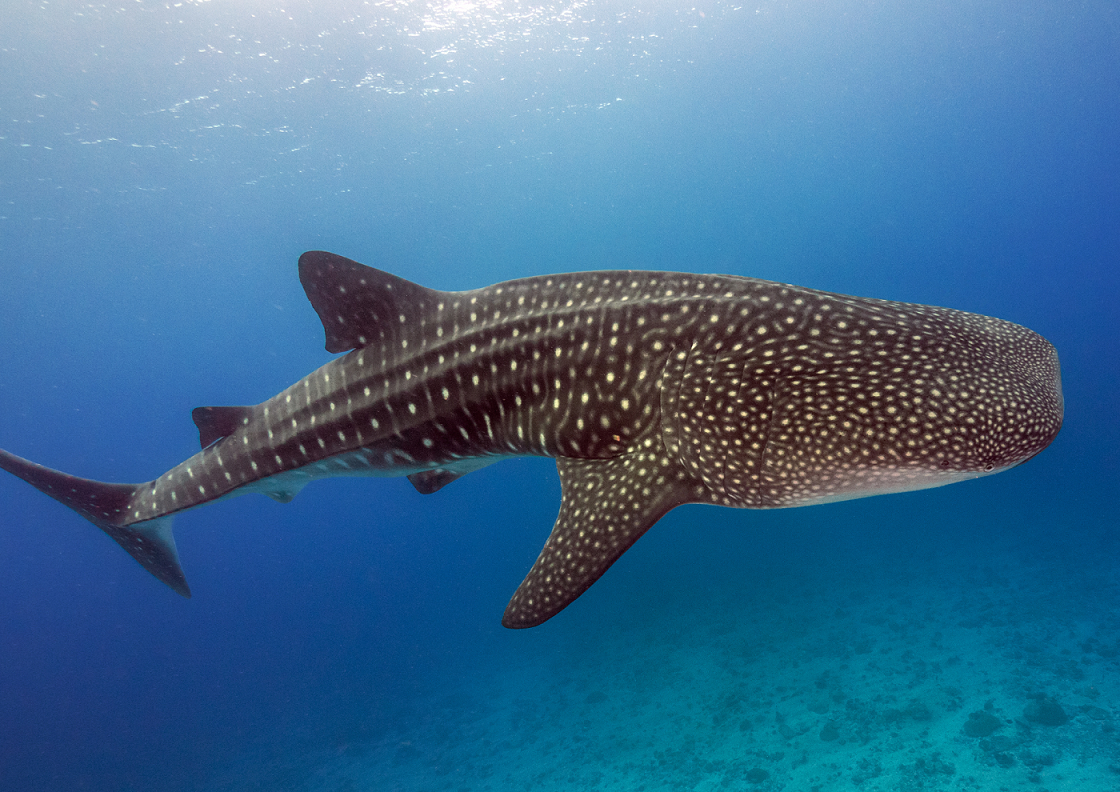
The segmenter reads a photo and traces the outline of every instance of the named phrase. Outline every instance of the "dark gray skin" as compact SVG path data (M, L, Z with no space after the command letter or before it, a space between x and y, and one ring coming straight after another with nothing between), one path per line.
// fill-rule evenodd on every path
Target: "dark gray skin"
M203 450L150 483L106 484L72 477L0 451L0 466L69 506L103 529L159 579L189 597L170 527L171 515L221 498L254 490L286 502L314 478L341 475L407 476L420 493L434 492L459 476L507 456L556 457L563 493L559 516L543 551L505 610L503 625L516 628L539 625L571 603L668 510L684 503L705 503L746 508L783 508L931 487L995 473L1022 463L1044 449L1061 429L1063 406L1057 354L1044 338L1016 324L950 309L845 296L742 277L635 271L577 273L522 279L463 293L433 291L330 253L308 252L300 259L300 279L325 328L328 352L345 353L259 406L196 409Z

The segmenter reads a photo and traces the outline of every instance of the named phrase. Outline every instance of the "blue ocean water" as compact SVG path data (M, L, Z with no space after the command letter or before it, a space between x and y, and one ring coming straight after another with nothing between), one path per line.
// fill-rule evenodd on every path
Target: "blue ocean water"
M0 476L0 787L6 790L765 789L1115 789L1120 783L1120 546L1117 539L1120 233L1120 16L1113 2L809 3L226 2L6 3L0 16L0 447L66 472L109 481L147 481L198 450L192 407L260 402L330 358L294 267L304 249L327 249L435 288L470 288L525 275L599 268L666 269L748 275L846 293L950 306L1021 322L1051 339L1062 358L1067 421L1056 443L1024 468L943 489L775 513L685 506L666 517L586 594L550 623L526 632L500 628L501 611L547 537L560 497L550 460L504 461L426 497L398 478L317 482L287 506L251 495L180 516L175 535L194 597L185 601L154 580L93 526L9 475ZM967 728L978 712L998 719L991 735ZM1064 724L1038 716L1049 701L1063 708Z

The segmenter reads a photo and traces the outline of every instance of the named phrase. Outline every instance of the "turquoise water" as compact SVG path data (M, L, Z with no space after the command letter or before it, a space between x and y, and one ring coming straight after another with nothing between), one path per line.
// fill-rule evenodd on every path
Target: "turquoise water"
M689 506L670 513L570 609L533 631L504 631L500 614L548 535L560 498L555 466L547 460L504 461L426 497L399 479L335 480L313 484L289 505L250 495L180 516L175 534L194 599L184 601L150 577L99 531L13 477L0 477L0 788L15 790L677 790L1114 789L1120 786L1120 594L1115 512L1120 371L1115 304L1120 284L1120 15L1111 3L570 3L6 3L0 37L0 447L55 468L105 481L147 481L198 450L190 410L198 405L259 403L330 358L294 267L304 249L327 249L433 287L460 290L527 275L598 268L666 269L747 275L859 295L944 305L1014 320L1049 337L1062 355L1067 421L1056 443L1024 468L943 489L776 513Z

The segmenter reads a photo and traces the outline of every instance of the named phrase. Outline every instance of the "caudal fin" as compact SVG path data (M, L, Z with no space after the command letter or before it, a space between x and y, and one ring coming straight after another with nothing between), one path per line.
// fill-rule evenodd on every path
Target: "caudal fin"
M189 598L191 594L180 565L172 530L170 515L151 520L123 525L129 504L136 490L146 485L105 483L76 477L36 464L0 449L0 468L12 473L73 510L100 528L122 547L147 570L182 596Z

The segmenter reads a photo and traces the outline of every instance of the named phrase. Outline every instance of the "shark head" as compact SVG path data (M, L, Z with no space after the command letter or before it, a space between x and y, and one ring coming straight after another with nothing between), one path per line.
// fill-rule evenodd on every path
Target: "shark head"
M794 366L801 370L776 382L762 463L764 483L760 490L760 506L797 506L934 487L1001 472L1029 460L1049 445L1061 429L1064 408L1057 352L1047 340L1027 328L994 318L939 308L862 301L860 307L825 325L829 332L807 339L810 356ZM905 328L880 319L900 310L908 314Z

